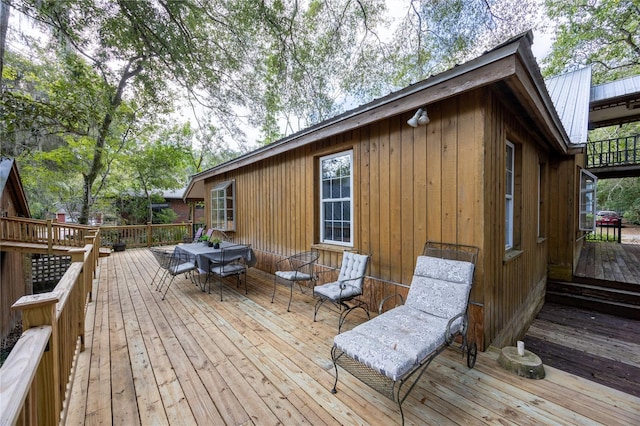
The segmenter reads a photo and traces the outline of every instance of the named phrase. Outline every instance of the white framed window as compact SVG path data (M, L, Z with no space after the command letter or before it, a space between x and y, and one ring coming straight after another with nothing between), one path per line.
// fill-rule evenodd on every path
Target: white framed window
M582 231L595 231L596 207L596 193L597 177L591 173L585 170L580 170L580 201L579 224L579 229Z
M211 227L223 231L235 231L235 181L226 181L217 184L211 191Z
M507 141L506 146L506 171L505 194L505 249L508 250L513 248L514 240L514 195L515 182L514 178L515 174L515 147L511 142Z
M351 150L326 156L320 158L320 242L349 246L353 246L353 214L352 210L353 190L353 153Z

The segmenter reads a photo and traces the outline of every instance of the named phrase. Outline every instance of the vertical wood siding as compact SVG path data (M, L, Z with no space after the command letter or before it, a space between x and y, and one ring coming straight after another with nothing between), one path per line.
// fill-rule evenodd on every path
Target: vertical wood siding
M546 242L538 243L536 232L538 163L547 156L538 146L531 133L520 125L489 89L480 89L428 106L430 124L413 129L405 123L413 111L355 129L347 129L337 136L316 142L278 156L262 160L206 183L206 195L217 181L236 179L237 221L236 241L250 243L260 258L258 267L272 272L275 259L314 247L321 252L320 265L339 267L343 247L320 245L319 238L318 168L320 156L352 149L354 164L353 230L354 248L373 254L368 275L387 281L410 284L416 259L427 240L474 245L481 248L471 300L475 310L473 317L484 323L477 326L480 341L489 342L516 313L530 290L544 277L546 269ZM522 155L520 217L522 256L504 264L504 145L507 137L519 145ZM366 291L373 308L387 294L407 291L369 280Z
M538 304L543 300L528 300L528 296L546 279L548 238L538 238L538 168L540 163L549 164L548 154L532 130L525 127L512 111L499 101L495 93L490 94L487 111L487 134L485 163L486 185L484 210L486 215L484 249L485 280L484 299L484 335L486 341L492 342L503 333L510 339L525 331L535 312L527 305L533 303ZM516 181L514 197L514 237L516 253L506 253L504 240L505 230L505 153L507 140L515 144L516 150ZM501 341L500 344L513 344L513 341ZM541 192L548 197L549 188ZM547 209L550 202L543 202ZM549 179L543 179L548 186Z

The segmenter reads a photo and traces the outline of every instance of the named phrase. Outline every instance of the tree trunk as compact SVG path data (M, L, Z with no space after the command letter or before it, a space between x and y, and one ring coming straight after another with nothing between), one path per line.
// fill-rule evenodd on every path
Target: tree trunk
M4 60L4 54L6 42L6 36L8 29L8 23L10 12L10 6L8 2L2 1L0 3L0 88L3 87L1 83L2 81L2 76Z
M105 115L96 140L96 144L94 150L93 160L89 172L83 175L84 181L81 213L79 219L79 224L88 224L88 219L91 207L93 203L92 196L92 191L93 185L103 167L102 161L105 144L114 115L122 102L122 97L124 90L128 84L128 80L140 73L143 70L141 63L135 69L131 70L133 62L142 58L133 58L125 67L115 94L110 103L109 109Z

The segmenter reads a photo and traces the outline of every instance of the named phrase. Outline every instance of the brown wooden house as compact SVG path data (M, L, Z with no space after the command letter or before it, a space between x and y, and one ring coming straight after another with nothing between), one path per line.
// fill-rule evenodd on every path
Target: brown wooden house
M20 318L19 312L11 311L12 304L23 295L31 293L31 288L27 288L28 284L24 278L23 254L15 251L5 251L0 249L0 339L6 338ZM5 217L30 217L29 206L24 192L16 163L13 159L1 157L0 162L0 188L2 192L2 197L0 201L0 216Z
M504 346L521 337L543 303L548 272L560 276L571 273L581 245L579 225L582 146L572 144L554 107L531 50L531 32L513 39L468 62L194 176L185 194L185 200L204 200L207 224L234 234L235 241L251 243L259 259L257 267L272 272L274 259L312 248L321 252L320 265L338 266L343 249L356 249L373 254L365 293L373 310L382 297L395 291L406 292L406 288L392 283L409 285L417 257L428 240L474 245L481 248L471 299L472 331L480 349L490 344ZM412 127L407 123L420 107L428 113L429 124Z

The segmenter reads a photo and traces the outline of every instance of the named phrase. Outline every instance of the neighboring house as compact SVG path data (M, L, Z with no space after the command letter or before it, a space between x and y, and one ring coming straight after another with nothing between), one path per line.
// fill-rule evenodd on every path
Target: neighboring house
M410 284L416 260L427 239L478 246L480 251L471 298L471 333L481 349L492 343L501 347L521 337L543 303L548 270L559 276L571 273L582 244L580 184L584 185L584 201L594 194L583 172L583 145L573 144L556 111L531 51L532 32L514 38L475 59L194 176L184 194L184 200L204 200L207 224L232 233L234 241L250 243L258 256L258 267L271 272L274 259L311 248L321 252L320 264L337 267L341 250L356 249L373 254L365 296L374 311L383 296L404 289L385 282ZM413 128L407 124L419 107L427 111L430 123ZM582 210L593 206L583 202Z
M160 211L163 209L171 209L178 215L174 222L175 223L183 223L191 221L194 223L204 223L204 209L201 203L186 203L183 199L184 188L177 190L166 190L161 194L165 201L164 203L156 203L152 204L152 209L155 211Z
M23 263L24 255L20 252L0 250L0 341L7 337L20 319L20 314L11 310L12 304L23 295L33 293L26 282L24 270L31 265ZM2 192L0 203L0 216L5 217L30 217L30 212L17 167L14 159L0 157L0 188Z

